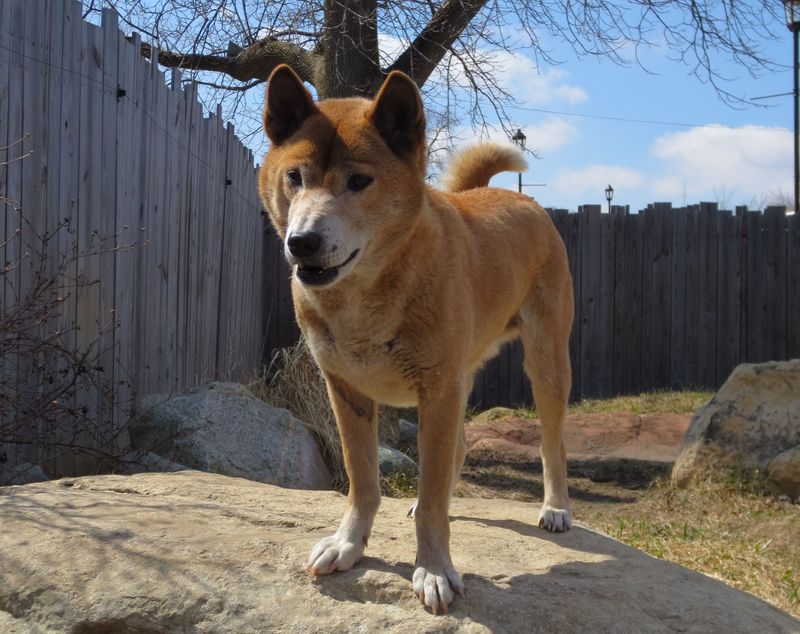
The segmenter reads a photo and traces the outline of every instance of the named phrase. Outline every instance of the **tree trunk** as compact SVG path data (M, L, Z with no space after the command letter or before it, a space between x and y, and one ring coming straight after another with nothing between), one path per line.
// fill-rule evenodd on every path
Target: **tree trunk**
M377 19L377 0L325 0L325 17L323 41L323 61L316 87L319 98L333 98L358 96L372 97L379 87L383 78L379 62Z

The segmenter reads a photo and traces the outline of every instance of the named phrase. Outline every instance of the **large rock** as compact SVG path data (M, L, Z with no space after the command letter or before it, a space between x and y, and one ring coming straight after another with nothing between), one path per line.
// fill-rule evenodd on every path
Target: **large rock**
M349 571L311 580L303 568L310 547L336 527L346 502L338 493L290 490L206 473L184 471L176 473L92 477L0 489L0 630L11 632L383 632L626 633L630 632L777 633L800 632L800 623L760 600L700 574L648 556L581 525L564 534L551 534L536 527L537 506L508 500L453 499L451 532L454 561L464 578L467 598L457 598L449 615L436 617L423 610L411 590L416 524L406 518L407 500L384 498L364 560Z
M697 410L688 429L681 452L673 469L673 479L681 486L687 485L695 475L721 468L768 471L771 463L778 455L800 446L800 359L790 361L739 365L719 391L707 405ZM800 481L776 480L776 484L788 494L800 485Z
M378 457L379 463L379 468L381 475L385 477L399 475L404 475L409 478L413 478L418 476L419 470L418 465L412 459L402 452L382 444L379 447L379 453Z
M0 486L11 485L22 485L50 480L40 466L27 463L22 463L0 471Z
M267 405L243 386L232 383L213 383L208 386L182 395L150 395L137 404L137 415L130 423L131 446L136 450L155 453L169 462L204 471L245 478L291 488L316 489L330 489L332 479L313 436L289 411Z
M783 493L791 497L800 498L800 445L777 455L770 463L768 467L768 473L769 477Z

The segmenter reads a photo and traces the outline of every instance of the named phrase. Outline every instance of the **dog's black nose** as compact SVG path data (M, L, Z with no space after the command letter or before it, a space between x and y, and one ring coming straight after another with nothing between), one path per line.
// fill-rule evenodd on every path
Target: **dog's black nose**
M303 233L289 235L287 243L290 253L297 258L302 259L308 258L318 253L322 242L322 236L316 232L311 231Z

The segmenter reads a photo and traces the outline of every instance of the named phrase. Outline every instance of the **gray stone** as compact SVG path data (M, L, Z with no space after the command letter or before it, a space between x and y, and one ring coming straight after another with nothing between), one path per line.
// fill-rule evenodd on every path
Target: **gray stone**
M417 441L418 425L405 419L401 418L398 422L398 442L409 445L416 445Z
M453 560L466 586L466 597L457 597L448 614L435 617L423 608L411 591L415 545L415 522L406 518L408 500L383 498L364 559L350 570L312 580L304 568L311 547L336 529L347 500L333 491L299 491L194 471L176 473L89 477L0 489L0 632L292 633L339 632L517 634L685 633L689 634L798 633L800 622L755 597L709 577L644 554L576 522L571 531L555 535L535 526L539 506L512 500L453 498L450 525Z
M231 383L213 383L208 386L182 395L150 395L137 404L137 414L130 424L131 445L136 450L154 453L171 463L177 463L194 469L244 478L291 488L316 489L330 489L332 479L313 436L289 411L270 406L255 397L243 386Z
M171 461L151 452L134 450L129 452L119 459L119 467L116 472L125 475L132 475L137 473L158 472L173 472L187 469L188 467L177 462Z
M404 474L408 477L416 477L418 474L418 466L413 460L403 453L393 448L383 445L379 445L379 466L381 474L386 477L394 475Z
M770 463L768 467L768 475L782 493L794 498L800 498L800 446L794 448L778 454Z
M27 463L21 463L9 468L8 466L0 472L0 486L13 485L23 485L32 483L48 481L49 479L40 466Z
M709 403L696 412L687 431L683 446L674 466L672 476L678 485L686 486L695 475L702 475L705 471L726 468L767 471L771 462L780 454L800 445L800 358L791 361L741 365L737 367L719 391Z

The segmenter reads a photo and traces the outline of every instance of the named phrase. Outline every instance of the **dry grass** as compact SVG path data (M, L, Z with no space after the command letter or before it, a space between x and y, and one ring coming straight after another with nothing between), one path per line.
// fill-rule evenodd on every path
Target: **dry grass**
M587 399L571 404L568 409L568 414L629 412L636 414L659 413L675 413L680 414L691 413L708 402L713 396L713 392L697 391L654 391L635 395L621 396L605 399ZM517 409L514 414L527 418L537 418L536 409Z
M768 485L755 475L694 482L687 490L680 489L667 480L661 480L653 484L636 503L621 505L597 505L590 510L584 506L584 520L623 542L661 558L707 574L730 585L758 596L795 616L800 616L800 505L770 495Z

